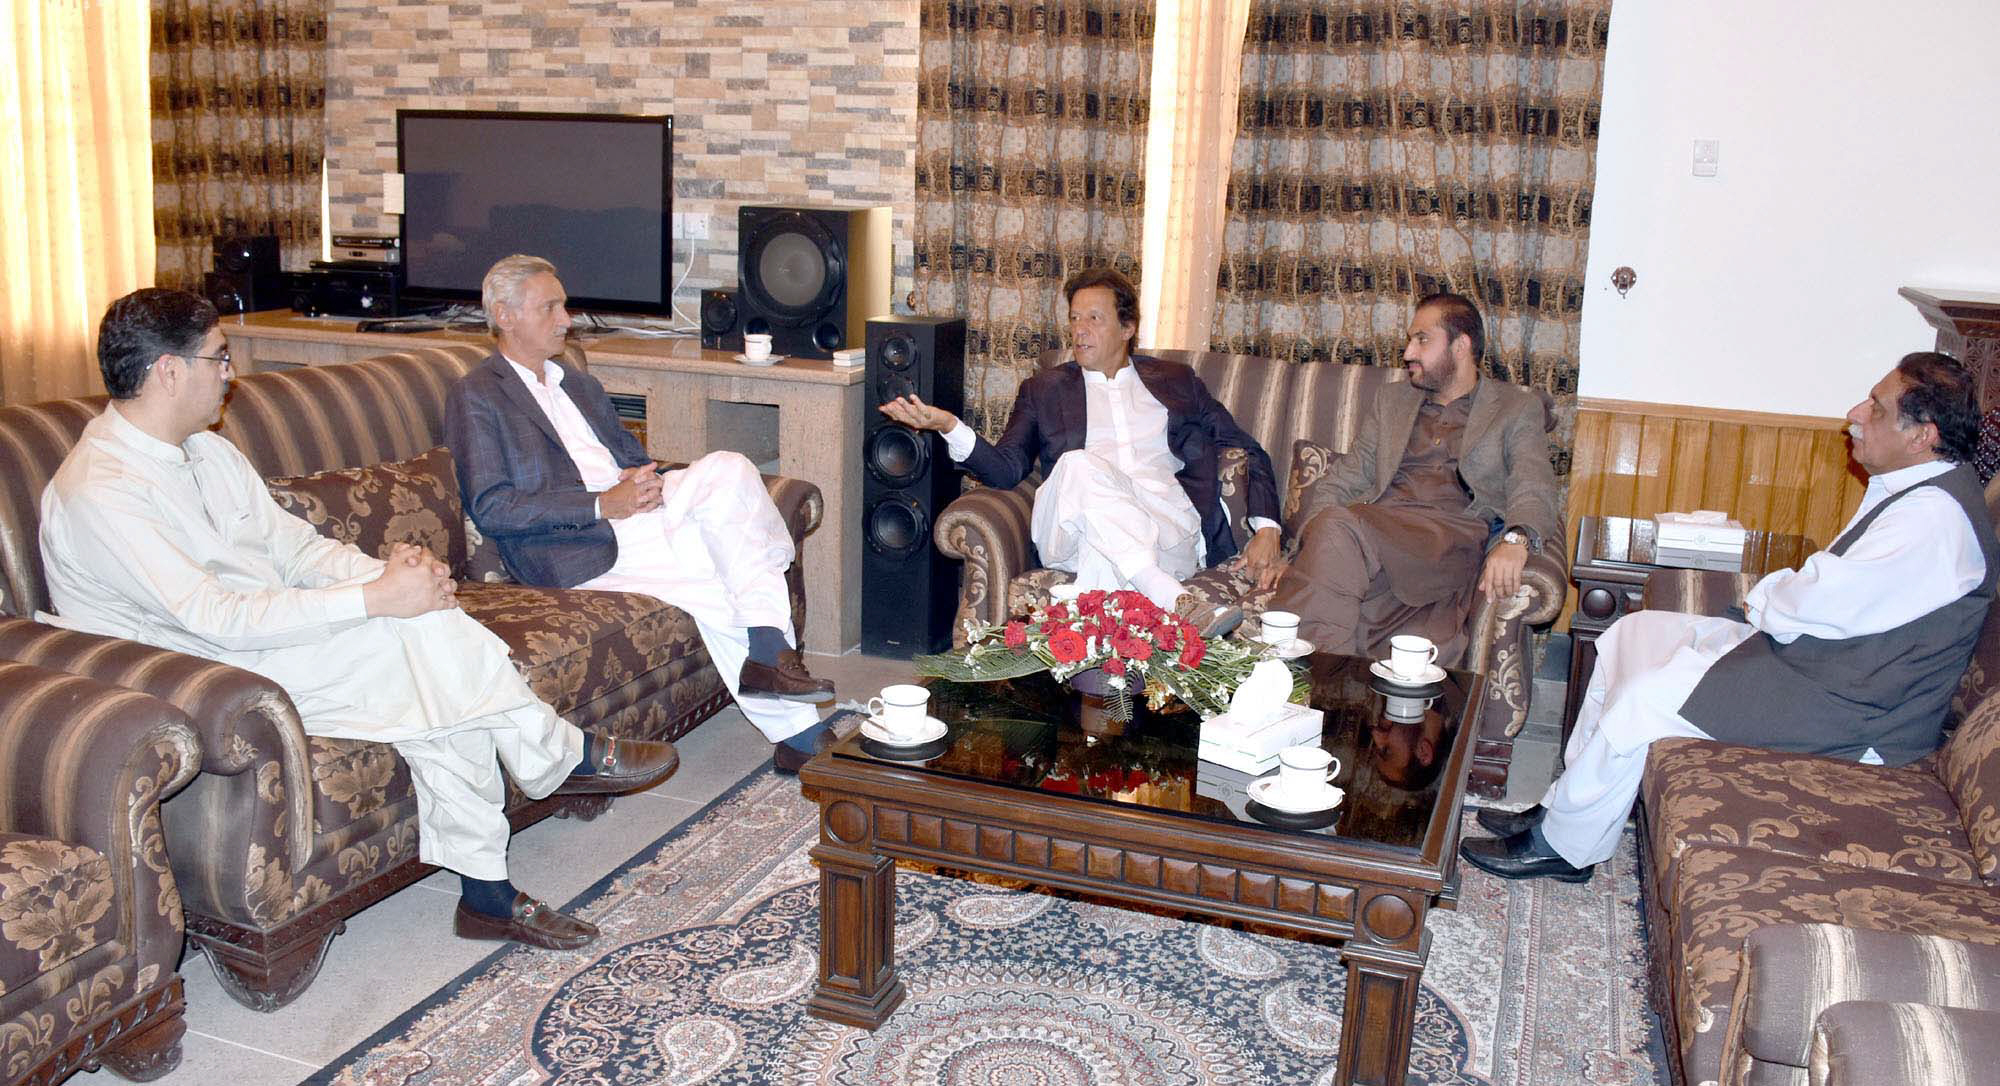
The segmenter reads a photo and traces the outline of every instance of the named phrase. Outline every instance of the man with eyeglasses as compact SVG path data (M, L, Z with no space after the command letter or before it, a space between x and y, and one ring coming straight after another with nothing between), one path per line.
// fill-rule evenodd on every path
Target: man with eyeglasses
M54 614L37 615L44 622L205 657L264 675L287 690L308 735L392 743L408 764L418 800L420 858L461 874L462 894L453 927L464 938L514 940L550 949L572 949L593 940L597 929L521 894L508 880L504 766L525 794L537 798L556 792L613 793L649 788L673 773L678 758L670 744L619 740L579 731L533 694L511 663L506 644L458 609L448 568L422 547L397 543L384 561L326 537L278 506L250 462L226 438L211 432L227 392L230 360L213 306L187 292L147 288L113 302L100 325L98 355L110 403L86 428L43 494L40 541Z

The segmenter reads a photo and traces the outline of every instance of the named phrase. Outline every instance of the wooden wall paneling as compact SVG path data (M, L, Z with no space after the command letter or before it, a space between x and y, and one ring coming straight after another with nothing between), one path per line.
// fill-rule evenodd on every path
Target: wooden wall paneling
M1566 521L1566 549L1573 548L1581 518L1590 515L1645 517L1659 512L1716 509L1728 512L1748 528L1802 535L1822 547L1832 540L1858 505L1865 481L1849 459L1844 420L1606 400L1586 399L1579 402ZM1557 626L1567 625L1568 608Z

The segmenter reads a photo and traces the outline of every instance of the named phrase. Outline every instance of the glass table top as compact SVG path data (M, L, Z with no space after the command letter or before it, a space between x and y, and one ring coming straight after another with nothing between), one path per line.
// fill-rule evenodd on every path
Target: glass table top
M966 683L930 679L930 713L948 726L944 737L916 747L891 747L857 735L834 747L835 757L863 759L1011 788L1067 794L1109 804L1133 805L1187 817L1331 837L1401 853L1419 850L1439 809L1443 771L1451 761L1475 678L1471 673L1447 670L1443 681L1424 688L1396 687L1371 674L1367 659L1319 654L1294 663L1311 674L1310 705L1325 712L1320 744L1341 761L1333 782L1346 796L1331 814L1292 816L1258 805L1247 791L1255 776L1197 758L1200 719L1190 710L1154 712L1138 700L1130 722L1108 721L1094 703L1044 673L1002 682Z

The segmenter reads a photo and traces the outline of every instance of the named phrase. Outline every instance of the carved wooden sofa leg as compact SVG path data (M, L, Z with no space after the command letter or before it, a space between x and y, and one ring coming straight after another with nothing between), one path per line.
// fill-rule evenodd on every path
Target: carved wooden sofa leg
M170 998L148 1016L136 1023L126 1035L98 1054L97 1061L123 1078L134 1081L151 1081L169 1074L179 1065L182 1054L181 1042L186 1030L184 1014L185 1004L180 984L175 982Z
M200 918L189 916L189 937L205 954L224 990L236 1001L252 1009L270 1013L293 1001L316 977L331 939L345 931L344 920L336 921L316 931L306 931L275 951L231 940L244 938L243 932L226 929L214 932L195 930Z

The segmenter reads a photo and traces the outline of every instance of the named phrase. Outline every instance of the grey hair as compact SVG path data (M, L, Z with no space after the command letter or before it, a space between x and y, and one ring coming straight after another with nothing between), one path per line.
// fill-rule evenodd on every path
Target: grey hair
M515 254L503 258L494 264L483 278L481 300L485 312L489 332L497 335L500 330L494 318L494 312L497 305L515 306L519 304L524 283L538 274L556 275L556 267L544 258L522 254Z

